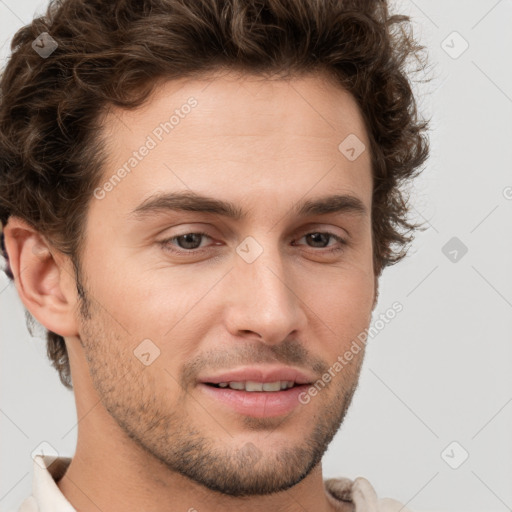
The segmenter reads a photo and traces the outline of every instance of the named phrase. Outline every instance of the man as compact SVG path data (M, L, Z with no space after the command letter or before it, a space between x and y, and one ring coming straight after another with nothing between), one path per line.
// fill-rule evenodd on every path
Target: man
M142 511L376 511L408 510L395 500L380 498L365 478L322 480L321 459L343 420L357 385L364 349L342 365L339 359L370 322L382 269L405 256L406 229L412 229L399 185L413 177L427 158L426 123L419 120L403 63L421 50L403 28L408 18L389 15L384 1L180 0L114 1L66 0L50 5L46 16L21 29L13 39L13 53L2 77L3 96L0 111L0 220L4 226L4 255L23 305L48 331L48 353L64 385L75 391L78 419L78 441L74 458L34 457L34 492L19 510Z

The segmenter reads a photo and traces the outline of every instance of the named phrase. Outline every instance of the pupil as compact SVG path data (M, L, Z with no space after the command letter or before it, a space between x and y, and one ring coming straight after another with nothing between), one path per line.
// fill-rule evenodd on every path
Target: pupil
M322 233L314 233L306 236L313 238L313 243L317 243L319 242L318 237L325 237L326 235Z
M185 247L182 246L182 248L189 249L193 249L200 245L200 237L203 236L198 234L192 233L184 235L183 235L179 238L181 239L185 239ZM195 237L196 239L196 243L192 242L190 242L190 239ZM187 244L192 244L192 247Z

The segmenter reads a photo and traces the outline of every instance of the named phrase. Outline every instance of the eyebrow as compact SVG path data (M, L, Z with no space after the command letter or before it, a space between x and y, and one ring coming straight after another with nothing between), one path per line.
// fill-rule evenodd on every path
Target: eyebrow
M230 202L188 191L182 192L158 193L149 197L128 214L136 220L143 220L148 217L155 216L167 211L183 211L198 212L214 214L235 220L244 220L247 215L240 207ZM363 217L368 214L367 209L363 202L355 196L338 194L319 198L300 201L293 208L294 213L300 217L338 213L356 214Z

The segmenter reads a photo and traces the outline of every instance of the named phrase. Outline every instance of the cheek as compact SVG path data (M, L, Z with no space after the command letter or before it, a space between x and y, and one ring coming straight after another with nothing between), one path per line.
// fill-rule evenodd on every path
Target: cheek
M117 258L97 249L94 259L89 260L87 267L87 279L84 285L92 300L99 304L104 313L105 319L113 330L122 332L124 337L133 339L134 343L137 339L151 338L150 333L146 330L153 325L153 317L158 311L158 302L152 292L156 290L154 283L152 283L132 266L128 258Z
M151 339L164 351L175 338L180 338L179 348L171 343L175 350L184 354L193 348L202 335L202 328L212 317L212 300L218 307L220 298L215 292L214 288L219 279L218 273L185 271L183 267L144 270L136 273L132 268L130 278L121 275L111 276L110 281L103 286L106 296L106 301L112 305L116 313L116 318L134 338Z
M314 294L315 299L314 311L325 324L330 327L340 343L349 342L368 327L373 306L375 281L373 275L360 269L353 269L349 272L340 272L334 276L321 288Z

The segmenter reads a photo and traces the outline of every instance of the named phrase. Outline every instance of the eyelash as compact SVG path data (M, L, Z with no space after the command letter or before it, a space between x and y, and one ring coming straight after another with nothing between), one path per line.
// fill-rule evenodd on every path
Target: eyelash
M184 236L193 234L208 237L206 238L211 238L207 233L199 231L195 232L184 233L158 242L165 251L172 253L181 255L190 254L200 254L209 249L192 249L188 250L184 249L178 250L172 248L171 242L172 242ZM335 239L340 244L334 248L321 251L325 254L332 254L344 251L347 244L346 240L339 236L331 232L325 231L312 231L304 234L302 237L313 234L320 234L327 235Z

